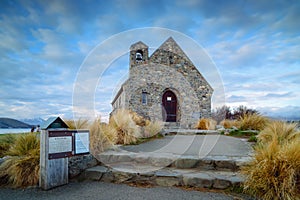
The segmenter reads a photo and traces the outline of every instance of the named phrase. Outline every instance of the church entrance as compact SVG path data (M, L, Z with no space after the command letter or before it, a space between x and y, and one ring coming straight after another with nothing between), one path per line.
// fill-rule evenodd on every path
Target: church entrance
M177 98L175 94L172 91L168 90L163 94L162 101L163 109L164 107L162 114L163 112L163 119L167 122L176 122L177 112Z

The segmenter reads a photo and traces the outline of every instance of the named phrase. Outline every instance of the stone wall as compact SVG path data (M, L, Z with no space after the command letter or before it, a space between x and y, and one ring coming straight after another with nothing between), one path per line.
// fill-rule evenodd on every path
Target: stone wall
M154 52L150 58L150 62L153 63L162 64L172 68L183 75L184 79L186 79L190 84L190 85L194 90L197 96L200 101L200 105L202 117L211 117L211 99L213 91L211 87L190 60L184 55L177 50L173 48L172 50L159 49Z
M98 163L97 159L96 159L90 154L86 155L82 155L70 157L69 160L68 166L69 168L69 177L72 178L78 175L86 169L89 168L96 166Z
M197 91L184 75L173 68L165 65L157 64L149 64L145 65L137 65L131 68L130 77L125 85L124 84L125 97L128 101L125 102L126 107L144 116L147 116L152 119L162 119L162 111L161 106L163 93L168 89L176 94L178 103L178 112L177 122L179 122L182 128L190 128L195 125L199 118L199 111L203 117L208 116L210 111L210 98L205 102L201 102L198 97ZM144 90L148 93L148 104L144 106L141 102L141 95Z

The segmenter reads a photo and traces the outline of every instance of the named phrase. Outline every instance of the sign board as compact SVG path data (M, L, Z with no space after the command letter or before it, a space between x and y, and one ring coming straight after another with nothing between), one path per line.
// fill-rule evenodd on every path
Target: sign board
M72 152L72 136L64 136L62 137L49 137L49 153L52 154L64 152Z
M89 153L89 132L87 131L82 131L75 134L75 154L84 154Z
M88 154L89 152L89 131L87 130L50 130L48 131L49 137L49 146L48 153L49 151L48 158L50 159L54 159L70 157L76 155Z

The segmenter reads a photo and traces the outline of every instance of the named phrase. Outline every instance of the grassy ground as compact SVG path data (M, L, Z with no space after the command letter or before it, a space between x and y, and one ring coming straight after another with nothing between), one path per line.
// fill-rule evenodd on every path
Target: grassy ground
M4 157L11 146L12 145L13 145L15 141L20 134L0 134L0 158Z

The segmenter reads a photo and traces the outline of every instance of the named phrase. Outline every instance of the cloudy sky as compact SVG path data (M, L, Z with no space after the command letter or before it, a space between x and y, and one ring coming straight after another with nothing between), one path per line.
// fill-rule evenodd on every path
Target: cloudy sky
M16 119L41 117L45 119L57 115L70 119L73 115L73 91L78 75L89 54L99 46L116 34L133 29L148 27L159 27L174 30L189 37L201 46L213 61L223 81L225 92L225 101L227 105L232 106L244 105L248 107L258 109L261 113L272 116L279 116L283 118L300 117L300 0L261 0L257 1L249 0L176 0L165 1L143 0L113 0L109 1L75 0L40 1L30 0L19 1L1 0L0 5L0 117L11 117ZM105 118L110 111L110 104L117 85L125 79L128 71L128 58L125 51L121 57L119 51L117 62L113 62L110 67L110 71L100 74L103 78L97 83L95 113ZM153 34L148 34L153 44L146 43L152 47L156 47L168 37L162 36L163 40L156 41ZM110 47L110 55L118 50L118 45ZM106 92L99 96L98 92L104 84ZM137 35L136 38L131 38L127 45L140 39ZM98 60L88 61L101 63L101 56Z

